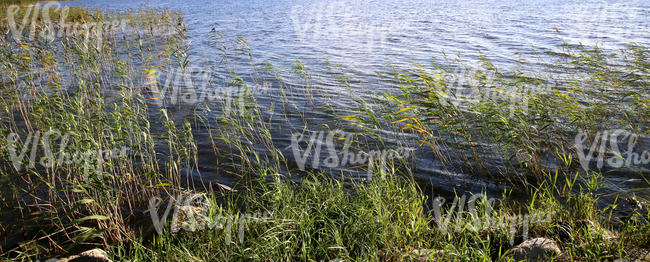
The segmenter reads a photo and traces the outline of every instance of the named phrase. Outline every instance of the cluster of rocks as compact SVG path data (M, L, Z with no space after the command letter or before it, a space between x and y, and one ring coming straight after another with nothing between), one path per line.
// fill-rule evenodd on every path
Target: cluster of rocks
M503 261L525 261L534 262L551 261L562 254L561 250L556 241L548 238L534 238L523 242L509 252ZM112 262L108 257L106 251L99 249L93 249L68 258L59 259L53 258L45 262ZM422 250L412 250L407 252L408 256L417 261L430 261L429 259L435 256L444 255L442 250L434 250L424 249ZM643 250L646 253L641 261L650 261L650 252ZM339 262L344 262L343 260L338 259L330 261ZM640 251L637 253L645 253Z

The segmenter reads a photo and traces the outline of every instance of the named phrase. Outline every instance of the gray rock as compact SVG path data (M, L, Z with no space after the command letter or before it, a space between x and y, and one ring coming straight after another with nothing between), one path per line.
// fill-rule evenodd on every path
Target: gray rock
M518 246L511 250L512 258L516 261L522 261L522 260L534 262L541 261L551 261L551 258L560 254L561 254L561 251L557 244L554 240L543 238L536 238L525 241Z
M432 260L434 256L435 257L437 258L448 254L443 250L421 249L419 250L412 250L408 252L407 253L410 260L406 260L409 261L421 261L434 262L437 260Z
M59 260L59 262L113 262L107 257L107 253L104 250L100 249L93 249L80 253L79 255L73 256Z
M598 224L591 221L587 221L587 226L589 231L591 235L596 237L599 240L605 240L616 239L617 237L615 233L606 229L603 228L599 225Z

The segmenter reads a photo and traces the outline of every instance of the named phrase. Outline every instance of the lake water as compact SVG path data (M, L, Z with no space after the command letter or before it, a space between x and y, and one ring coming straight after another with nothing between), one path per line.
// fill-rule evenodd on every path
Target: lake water
M110 1L80 1L62 2L67 5L81 5L119 10L136 7L146 4L153 7L180 8L184 13L189 30L190 40L200 43L213 28L228 38L246 37L258 61L274 61L280 54L291 60L318 60L326 58L332 62L360 69L382 66L389 62L398 63L413 59L427 61L433 56L440 56L443 50L448 54L460 53L467 58L475 57L479 50L502 65L507 65L517 52L529 52L533 46L539 51L556 50L558 44L565 40L570 44L601 45L606 48L617 48L630 42L647 43L650 39L649 29L650 3L646 1L395 1L214 1L191 0L181 3L174 1L114 0Z
M322 65L324 59L342 66L344 71L358 76L356 84L362 85L376 81L375 72L389 64L401 66L416 62L427 64L434 57L442 58L443 52L454 57L458 52L467 63L477 62L479 54L484 54L503 70L513 67L516 59L534 56L533 52L556 51L561 43L593 45L597 44L607 50L616 50L631 42L650 45L650 1L401 1L391 0L351 1L299 1L277 0L253 1L210 1L204 0L166 1L123 0L99 1L85 1L61 2L65 5L81 5L119 10L147 4L153 7L181 8L185 16L192 57L219 57L208 45L208 37L213 29L228 39L246 38L257 63L269 62L275 65L288 65L297 60L310 65ZM486 184L477 182L463 183L463 174L446 174L435 164L425 158L418 161L417 178L433 191L450 193L459 184L465 185L465 190L477 192ZM216 171L202 170L201 177L209 181L228 182L232 179ZM281 147L290 145L290 135L279 132L273 135L274 142ZM312 121L316 124L324 121L317 114ZM210 147L209 142L199 142L199 146ZM320 83L316 81L315 85L332 86L327 83ZM345 106L345 98L341 98L341 107ZM210 160L203 160L206 166L210 166ZM274 98L267 98L266 103L272 103ZM630 189L644 184L629 185ZM623 181L628 178L622 175L618 178Z

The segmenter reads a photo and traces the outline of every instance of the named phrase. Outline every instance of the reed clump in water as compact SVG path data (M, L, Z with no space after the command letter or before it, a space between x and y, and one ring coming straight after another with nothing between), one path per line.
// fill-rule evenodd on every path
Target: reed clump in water
M459 59L441 64L434 61L431 66L416 65L405 70L385 71L384 76L398 83L399 91L385 94L381 99L386 105L382 115L393 124L418 135L420 145L431 148L432 152L441 152L440 148L455 148L459 150L459 158L467 164L460 168L466 172L491 173L499 177L523 181L553 171L560 161L556 154L569 154L577 158L586 152L577 152L576 135L587 134L593 137L585 146L595 143L593 135L609 130L621 130L641 136L648 136L648 96L650 81L647 71L649 66L647 48L633 43L623 50L609 54L597 47L571 46L564 44L559 52L549 52L545 59L532 63L525 60L518 61L514 69L504 72L483 55L477 69L463 70L471 66ZM441 154L440 159L450 158ZM613 149L610 144L606 153Z
M102 18L123 23L127 32L111 27L85 31L86 34L56 35L40 34L53 28L40 21L20 20L17 26L26 30L13 32L0 39L2 110L2 155L3 163L1 179L4 218L14 222L3 226L4 243L1 252L5 254L30 248L36 251L62 252L82 243L106 244L116 242L133 242L133 230L126 226L137 212L136 208L160 190L157 186L169 180L161 178L149 123L149 114L141 88L145 78L137 68L150 64L163 65L165 60L148 58L146 51L171 49L174 39L184 38L175 31L148 31L128 30L144 24L155 25L159 28L176 28L181 14L167 10L155 10L143 7L118 13L106 13ZM142 38L155 37L159 42L144 46ZM87 13L94 21L99 22L98 10L94 10L95 15ZM135 47L127 50L119 49L130 43ZM159 49L153 49L152 44L160 44ZM3 28L11 27L3 21ZM89 10L82 7L71 10ZM139 19L149 19L141 24Z

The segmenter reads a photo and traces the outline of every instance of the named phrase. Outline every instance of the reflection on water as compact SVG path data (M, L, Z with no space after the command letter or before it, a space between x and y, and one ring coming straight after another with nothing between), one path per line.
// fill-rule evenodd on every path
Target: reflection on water
M277 148L290 148L292 135L286 127L306 121L316 132L319 125L330 123L333 118L322 106L329 103L342 111L355 105L349 96L341 95L348 88L369 94L394 90L393 83L381 80L376 73L392 65L399 67L416 63L429 64L433 57L454 57L458 53L470 66L478 61L479 54L484 54L498 67L505 70L515 67L514 61L526 57L534 65L545 51L557 50L560 43L593 45L597 44L607 49L618 49L630 42L648 44L650 39L648 17L650 2L644 1L500 1L224 1L191 0L182 4L172 1L158 1L148 4L152 6L182 8L186 18L189 51L194 68L188 73L193 81L210 82L210 87L196 91L193 98L176 101L170 109L175 122L180 123L208 101L218 99L237 107L245 107L237 98L248 95L254 96L255 102L268 109L282 97L271 73L259 71L268 63L289 72L297 59L323 77L313 77L308 81L316 87L314 99L307 99L302 90L291 86L299 86L304 79L285 78L287 88L284 94L293 97L297 110L288 107L283 111L261 112ZM420 150L417 154L415 175L426 188L449 194L453 188L476 192L483 188L499 193L500 185L472 176L435 160L435 155ZM234 179L218 168L215 159L209 134L200 132L196 135L199 146L199 173L194 172L195 176L207 181L230 182ZM80 4L118 10L135 7L149 2L116 0L101 3L84 0L63 3L67 5ZM615 181L624 182L635 177L621 171L612 176ZM209 117L219 118L237 111L222 112L214 107ZM409 139L386 130L386 136L395 141ZM240 46L240 49L222 50L220 41L226 42L226 46ZM623 184L624 189L643 185L636 182ZM235 81L245 83L252 90L243 90ZM235 68L242 79L235 79L230 70ZM292 157L292 150L286 149L283 155ZM253 150L265 152L264 146L260 145ZM239 37L247 38L246 42L236 41ZM295 111L308 112L299 117ZM192 97L180 91L179 96ZM223 53L238 53L230 57ZM348 77L343 85L340 80ZM359 132L353 129L344 131Z

